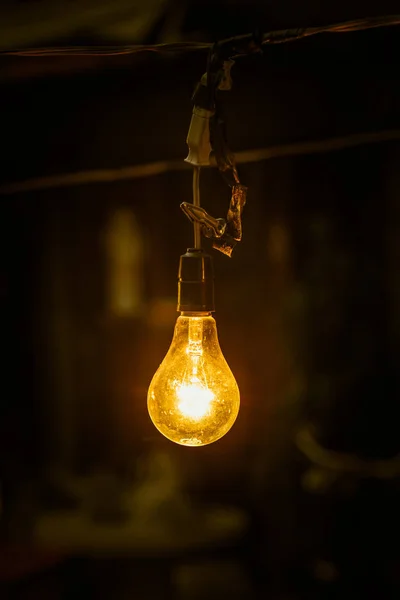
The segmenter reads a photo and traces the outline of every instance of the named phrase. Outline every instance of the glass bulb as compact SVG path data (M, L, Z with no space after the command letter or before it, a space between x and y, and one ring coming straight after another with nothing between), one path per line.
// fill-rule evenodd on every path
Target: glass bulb
M223 355L219 345L215 319L208 313L183 313L177 320L171 345L166 356L152 379L148 392L148 408L151 419L158 430L171 441L188 446L202 446L218 440L229 431L236 419L240 404L240 395L236 381Z

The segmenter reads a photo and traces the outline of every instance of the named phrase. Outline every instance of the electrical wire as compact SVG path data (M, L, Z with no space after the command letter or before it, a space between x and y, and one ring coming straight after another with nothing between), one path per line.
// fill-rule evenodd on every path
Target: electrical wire
M200 207L200 166L193 166L193 206ZM194 249L201 249L201 230L200 223L195 220L193 224L194 228Z
M260 46L283 43L298 40L315 35L325 33L346 33L381 27L400 25L400 15L391 15L358 19L356 20L316 27L285 29L264 33L258 45L255 41L255 36L251 34L245 34L225 39L218 42L218 48L229 47L232 51L232 58L246 55L260 50ZM161 53L176 53L209 50L215 45L207 42L176 42L151 45L140 44L117 46L78 46L11 49L0 50L0 55L33 57L56 56L107 56L126 55L146 52Z
M34 191L101 183L112 183L118 181L129 180L161 175L168 172L178 172L188 170L191 166L181 160L167 160L115 168L81 171L34 178L30 180L7 183L0 187L0 195L10 195ZM375 132L365 132L321 140L312 140L239 151L235 154L236 164L254 163L276 158L314 154L325 153L368 144L391 142L400 140L400 129L394 129ZM211 157L211 166L216 166L215 158Z

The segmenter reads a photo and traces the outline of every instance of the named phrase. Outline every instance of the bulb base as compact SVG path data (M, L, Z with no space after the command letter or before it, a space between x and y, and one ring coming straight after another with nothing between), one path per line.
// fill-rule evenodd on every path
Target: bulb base
M177 310L181 312L215 312L214 295L214 278L212 257L200 249L195 249L189 248L185 254L180 257L178 277L178 301Z

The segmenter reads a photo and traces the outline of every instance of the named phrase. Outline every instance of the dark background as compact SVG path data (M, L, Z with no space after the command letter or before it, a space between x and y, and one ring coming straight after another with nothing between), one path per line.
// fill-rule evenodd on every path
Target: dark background
M285 156L239 165L241 181L250 188L243 221L243 240L230 259L214 251L218 330L222 349L241 390L241 412L232 431L216 444L196 449L175 446L158 434L149 420L146 404L147 385L170 345L175 317L178 258L192 242L192 229L178 206L191 198L191 169L138 178L12 193L3 186L33 178L185 158L193 88L205 69L206 53L197 52L181 55L29 58L0 56L3 349L3 387L0 424L1 544L0 560L1 590L12 598L130 598L267 598L277 599L352 598L392 599L400 595L398 454L400 450L398 419L400 318L399 241L400 145L398 139L332 151ZM325 35L265 48L263 54L238 60L232 71L234 89L221 95L231 148L236 151L399 129L399 28L384 28L362 32ZM61 3L7 2L3 10L1 47L210 40L254 30L309 26L396 12L396 3L252 2ZM214 216L226 215L230 191L216 169L203 169L201 177L202 203ZM205 524L213 510L232 511L231 529ZM61 523L65 514L83 516L66 543ZM149 525L144 541L123 533L134 520ZM128 282L135 299L118 311L118 286ZM131 489L135 499L126 511L122 500ZM43 517L53 518L44 535Z

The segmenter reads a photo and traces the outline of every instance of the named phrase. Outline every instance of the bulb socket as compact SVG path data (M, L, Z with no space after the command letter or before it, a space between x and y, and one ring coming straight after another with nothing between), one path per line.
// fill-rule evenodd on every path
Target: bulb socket
M178 277L178 303L177 310L181 312L215 312L214 295L214 278L212 257L200 249L195 249L189 248L185 254L180 257Z

